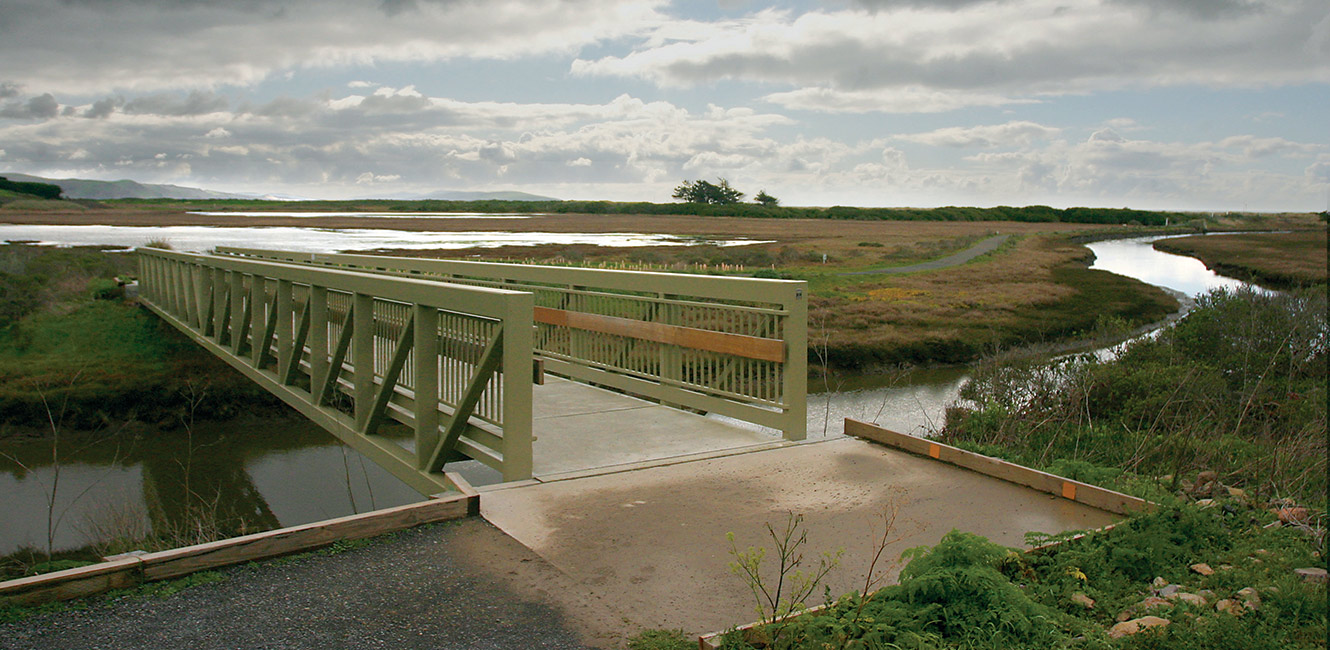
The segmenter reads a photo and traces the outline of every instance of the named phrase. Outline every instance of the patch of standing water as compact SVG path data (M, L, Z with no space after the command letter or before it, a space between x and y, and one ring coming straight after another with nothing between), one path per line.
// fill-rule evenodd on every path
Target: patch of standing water
M367 251L381 249L457 249L479 247L586 244L609 247L701 245L732 246L771 242L739 239L718 239L637 233L457 232L427 232L380 229L333 229L294 227L131 226L0 225L0 242L29 241L49 245L102 245L137 247L154 240L165 240L177 251L202 252L219 246L234 247L268 248L305 252Z

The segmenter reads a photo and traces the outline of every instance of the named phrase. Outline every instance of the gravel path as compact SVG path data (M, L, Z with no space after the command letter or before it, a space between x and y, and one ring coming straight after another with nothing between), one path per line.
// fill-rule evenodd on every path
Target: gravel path
M268 563L259 570L243 567L224 570L226 580L187 589L173 596L92 601L88 608L46 614L16 623L0 625L0 648L46 648L205 650L209 649L364 648L496 649L523 648L559 650L613 645L615 628L624 633L626 622L607 614L588 628L588 611L594 619L599 603L572 601L577 597L564 575L479 517L450 524L406 531L390 539L334 555L312 555L285 562ZM577 621L563 615L564 610L576 613Z
M1003 244L1010 236L1009 234L1001 234L982 240L973 247L946 257L931 261L912 265L863 271L839 273L844 276L886 274L899 274L940 269L963 264L979 256L994 250Z

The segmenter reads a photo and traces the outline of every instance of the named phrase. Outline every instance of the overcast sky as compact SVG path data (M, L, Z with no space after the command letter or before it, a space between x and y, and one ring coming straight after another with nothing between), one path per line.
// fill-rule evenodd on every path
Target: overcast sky
M0 170L50 176L169 183L226 191L336 198L420 194L440 190L519 190L562 198L665 201L680 180L723 177L752 196L761 188L790 205L1073 205L1210 210L1325 210L1330 199L1330 3L1325 0L849 0L816 2L539 0L0 0Z

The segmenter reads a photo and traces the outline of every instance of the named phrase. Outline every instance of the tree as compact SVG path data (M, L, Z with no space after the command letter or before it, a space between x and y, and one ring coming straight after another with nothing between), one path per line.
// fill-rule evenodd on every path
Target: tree
M674 189L673 198L693 203L727 205L739 202L745 194L731 187L726 179L719 177L717 185L704 180L692 181L686 180Z
M760 190L758 194L754 198L755 202L768 207L775 207L779 205L779 200L775 197L768 194L764 190Z

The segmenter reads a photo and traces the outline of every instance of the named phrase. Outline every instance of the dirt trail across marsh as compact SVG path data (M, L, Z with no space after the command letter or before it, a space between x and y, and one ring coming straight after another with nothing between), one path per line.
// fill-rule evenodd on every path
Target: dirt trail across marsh
M982 255L997 249L1009 238L1011 234L1001 234L984 239L971 248L942 258L921 263L904 266L844 273L838 274L844 276L886 274L899 274L942 269L966 263Z

